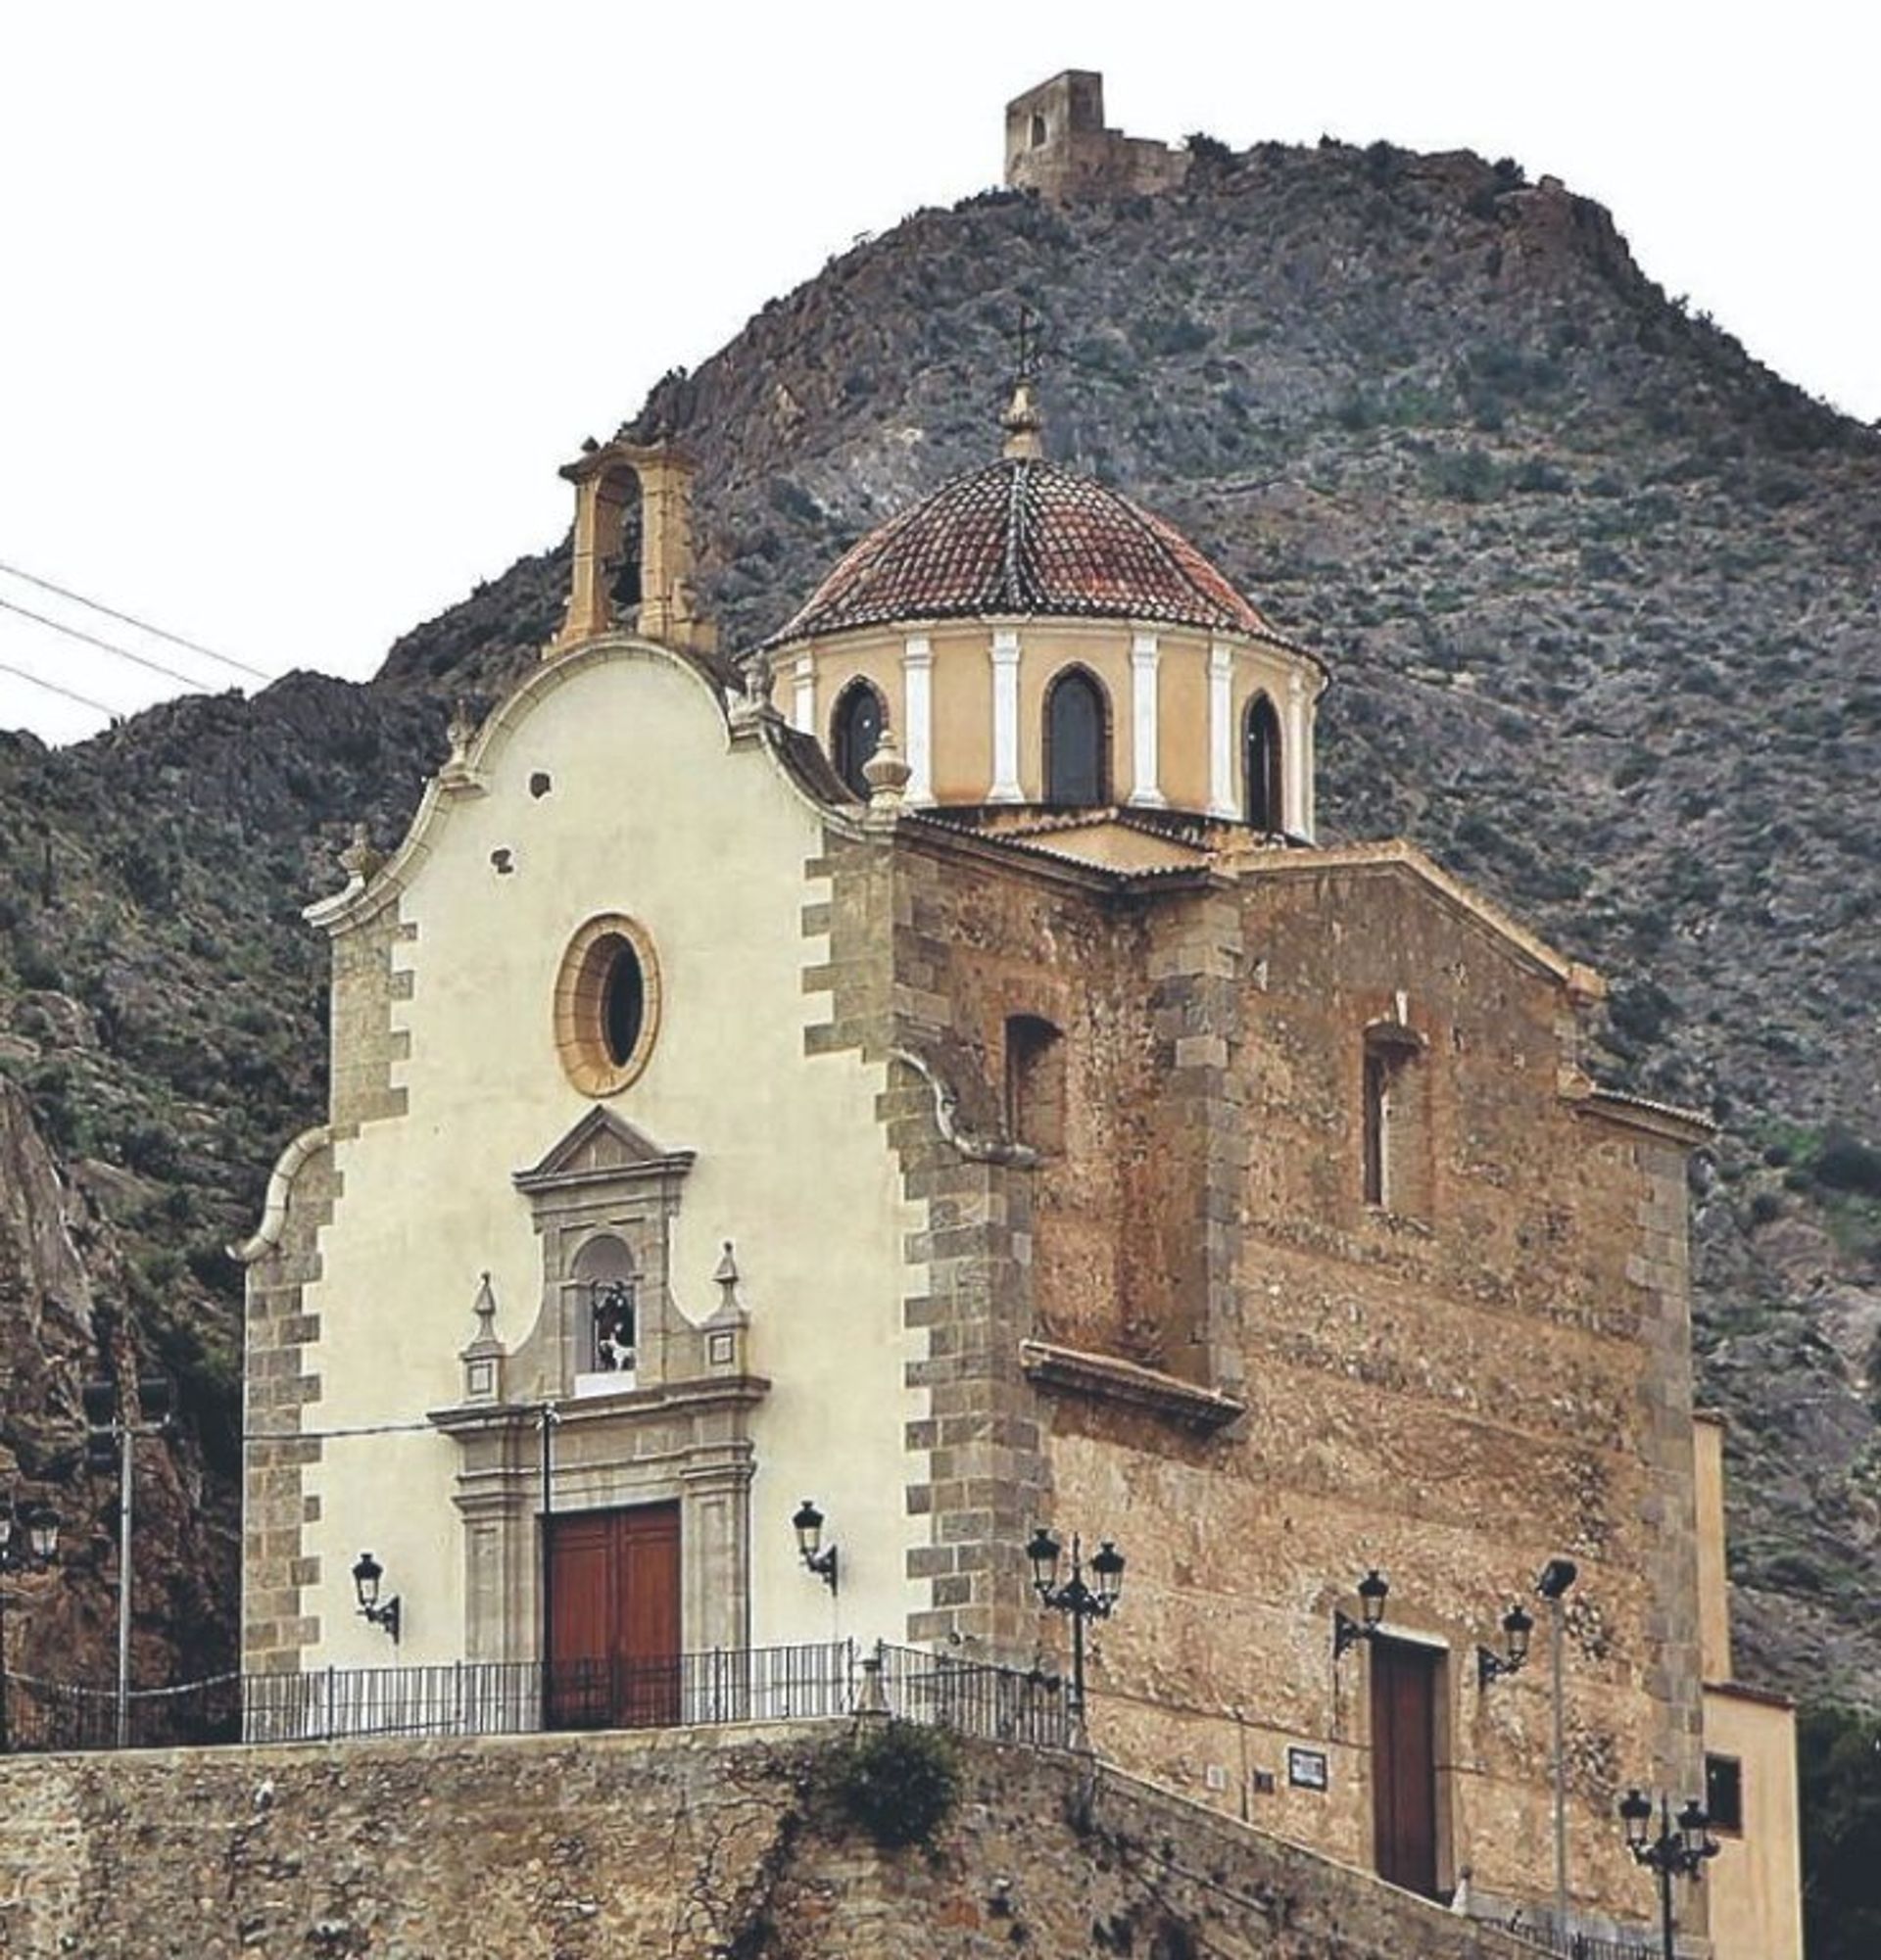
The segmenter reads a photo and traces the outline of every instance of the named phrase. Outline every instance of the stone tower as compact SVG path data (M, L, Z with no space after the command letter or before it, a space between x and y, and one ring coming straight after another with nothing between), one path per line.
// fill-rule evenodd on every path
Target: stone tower
M1136 138L1104 126L1103 75L1090 71L1065 71L1010 101L1005 110L1005 183L1013 189L1035 190L1051 203L1084 197L1146 194L1179 186L1187 174L1188 155L1153 139Z

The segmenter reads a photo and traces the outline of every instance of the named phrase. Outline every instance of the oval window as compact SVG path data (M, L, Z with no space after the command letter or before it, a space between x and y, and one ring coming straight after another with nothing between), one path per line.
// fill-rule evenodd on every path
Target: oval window
M630 941L616 939L604 985L603 1012L603 1028L609 1057L616 1067L626 1065L636 1049L644 1019L645 987L641 963Z
M628 1085L645 1068L656 1029L659 989L651 946L642 927L623 915L606 915L590 921L575 935L562 959L555 999L555 1028L557 1051L570 1081L585 1094L607 1097Z

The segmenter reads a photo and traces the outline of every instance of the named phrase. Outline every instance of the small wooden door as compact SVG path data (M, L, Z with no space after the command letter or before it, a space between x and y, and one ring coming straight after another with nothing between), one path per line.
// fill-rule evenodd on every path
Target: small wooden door
M1379 1877L1426 1896L1436 1896L1438 1876L1436 1746L1440 1654L1406 1643L1377 1639L1371 1644L1371 1697L1375 1813L1375 1860Z
M680 1718L680 1533L677 1504L554 1516L550 1521L548 1567L551 1669L545 1692L548 1725L557 1728L659 1726Z

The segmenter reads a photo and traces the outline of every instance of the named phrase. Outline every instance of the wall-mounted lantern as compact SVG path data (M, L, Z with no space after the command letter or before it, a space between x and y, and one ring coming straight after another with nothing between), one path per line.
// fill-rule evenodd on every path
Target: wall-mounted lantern
M839 1552L834 1542L825 1548L822 1543L823 1514L811 1499L805 1498L793 1518L800 1557L807 1570L823 1579L834 1597L839 1588Z
M1477 1652L1479 1687L1484 1688L1498 1677L1518 1673L1527 1661L1534 1620L1518 1601L1503 1616L1501 1623L1505 1638L1505 1650L1499 1653L1489 1648L1478 1646Z
M1375 1639L1382 1622L1389 1585L1376 1568L1371 1568L1356 1587L1361 1608L1360 1618L1355 1620L1341 1609L1334 1612L1333 1655L1335 1662L1350 1648L1360 1642Z
M352 1572L359 1603L359 1614L369 1623L381 1627L397 1646L401 1637L401 1600L396 1596L381 1602L380 1596L384 1570L369 1552L362 1552Z

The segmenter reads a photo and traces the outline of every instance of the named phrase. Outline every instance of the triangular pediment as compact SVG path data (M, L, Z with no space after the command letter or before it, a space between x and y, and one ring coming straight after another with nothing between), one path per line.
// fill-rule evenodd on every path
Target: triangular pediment
M608 1110L598 1106L582 1118L535 1167L513 1172L513 1182L520 1191L531 1192L598 1182L683 1175L694 1160L694 1152L665 1152L640 1129Z

